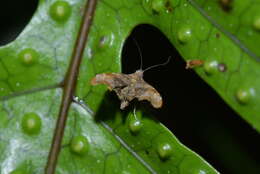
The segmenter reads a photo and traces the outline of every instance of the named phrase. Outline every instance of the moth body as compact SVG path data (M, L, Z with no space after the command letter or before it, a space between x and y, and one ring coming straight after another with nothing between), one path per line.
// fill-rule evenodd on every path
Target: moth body
M115 91L117 95L121 101L121 104L120 109L125 109L133 99L137 98L139 101L146 100L150 102L154 108L161 108L163 103L162 98L158 91L153 87L143 80L143 71L141 70L137 70L136 72L131 74L113 73L106 73L98 74L91 80L91 84L94 85L103 84L107 85L109 89Z

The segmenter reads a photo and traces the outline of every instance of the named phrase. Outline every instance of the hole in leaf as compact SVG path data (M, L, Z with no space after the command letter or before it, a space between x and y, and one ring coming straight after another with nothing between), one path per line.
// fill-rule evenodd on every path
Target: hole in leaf
M245 173L256 174L260 172L257 161L260 161L260 135L246 122L229 107L216 93L212 88L208 85L193 71L184 69L186 64L179 54L169 41L159 30L152 26L148 25L139 25L134 29L124 45L122 65L122 71L125 73L131 73L140 68L140 57L136 46L133 39L137 41L141 49L143 60L143 68L164 62L170 54L172 56L171 61L167 65L150 70L144 73L144 78L147 82L155 87L162 95L164 102L163 108L159 110L155 110L155 116L174 133L181 142L194 151L199 154L212 165L221 173L232 173L241 174Z
M38 2L37 0L28 0L24 1L18 0L14 0L10 1L1 1L0 10L0 19L1 23L0 32L0 46L3 45L7 44L12 41L16 39L16 38L23 30L30 20L36 10Z

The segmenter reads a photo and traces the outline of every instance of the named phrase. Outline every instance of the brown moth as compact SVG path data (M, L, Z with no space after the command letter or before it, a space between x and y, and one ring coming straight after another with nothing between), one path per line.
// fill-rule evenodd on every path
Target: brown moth
M184 68L189 69L203 65L204 61L202 60L187 60L186 63L186 67Z
M107 85L109 90L111 91L115 91L117 95L121 102L120 109L125 109L133 99L137 98L140 101L146 100L149 101L154 108L161 108L163 104L163 102L162 98L160 94L156 89L146 82L144 81L143 76L144 72L150 69L168 64L168 63L170 59L170 56L166 62L149 67L144 70L142 70L142 56L140 48L137 42L134 40L135 43L138 49L140 56L140 69L138 70L134 73L130 74L116 73L107 73L97 74L91 81L91 85L94 85L103 84Z
M141 70L137 70L136 72L131 74L113 73L106 73L98 74L91 80L91 84L94 85L103 84L107 85L109 90L114 90L121 101L121 104L120 109L125 109L133 99L137 98L139 101L146 100L150 102L154 108L161 108L163 103L162 98L159 92L153 87L143 80L143 72L145 72Z

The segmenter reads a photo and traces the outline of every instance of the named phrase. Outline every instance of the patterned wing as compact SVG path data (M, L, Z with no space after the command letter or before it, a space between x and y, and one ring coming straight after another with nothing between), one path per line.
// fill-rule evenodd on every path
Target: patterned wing
M137 97L139 101L146 100L150 102L154 108L161 108L163 103L162 97L161 96L157 90L150 85L145 82L143 85L144 86L140 89L139 89L140 91L136 97Z

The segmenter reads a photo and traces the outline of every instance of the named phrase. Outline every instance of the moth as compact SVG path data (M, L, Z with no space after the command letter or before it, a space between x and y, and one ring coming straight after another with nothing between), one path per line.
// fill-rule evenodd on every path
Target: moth
M115 73L107 73L97 74L91 81L91 85L94 85L103 84L107 85L109 90L113 92L114 90L121 102L120 109L124 110L129 104L135 98L141 101L145 100L151 103L151 105L155 108L161 108L163 104L163 101L161 96L159 92L152 86L143 80L143 73L149 69L159 66L167 64L170 60L170 56L167 61L165 63L152 66L144 70L141 69L131 74Z

